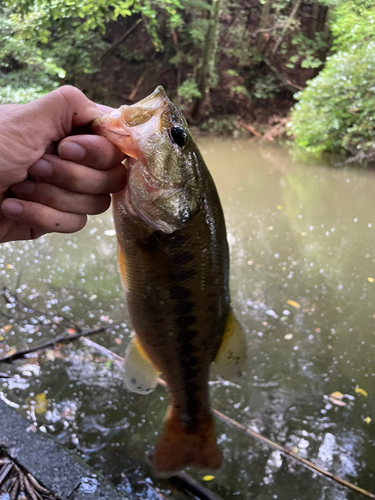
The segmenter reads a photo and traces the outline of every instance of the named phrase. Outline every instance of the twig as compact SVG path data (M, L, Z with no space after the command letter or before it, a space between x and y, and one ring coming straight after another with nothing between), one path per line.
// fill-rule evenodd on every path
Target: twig
M252 33L252 37L256 37L258 33L265 32L270 32L275 30L279 28L284 26L284 24L276 24L276 25L270 28L261 28L256 30Z
M297 90L299 91L303 90L303 88L291 82L269 61L267 57L263 57L263 60L268 67L273 71L282 83L286 86L290 88L291 92L295 93Z
M179 473L169 479L172 484L183 490L190 492L201 500L222 500L222 498L217 495L190 476L184 473Z
M127 98L129 101L133 101L136 94L137 93L140 86L143 80L145 75L142 75L138 80L135 86L132 91Z
M289 456L300 463L307 468L321 475L326 477L339 484L368 498L375 500L375 495L347 481L340 478L319 466L301 457L288 448L280 445L252 430L244 426L215 409L211 409L215 416L225 423L264 444L271 448ZM123 365L124 359L120 356L94 342L87 339L82 339L85 343L87 342L94 348L106 354L118 364ZM158 384L167 389L167 383L162 379L158 377Z
M14 353L4 356L0 358L0 362L9 362L23 357L29 354L37 351L42 350L59 343L68 343L81 337L95 334L104 331L113 327L115 325L111 325L86 331L77 332L77 333L69 336L63 335L39 345L34 346L28 349L18 351Z
M367 491L340 478L319 466L301 457L288 448L278 444L244 426L217 410L213 409L213 412L220 420L229 425L252 437L258 441L278 451L291 457L311 470L320 474L346 487L371 499L375 499L375 495Z
M127 37L135 28L142 20L142 18L139 18L123 35L116 40L109 49L109 50L104 53L100 60L100 65L102 65L112 54L123 42Z

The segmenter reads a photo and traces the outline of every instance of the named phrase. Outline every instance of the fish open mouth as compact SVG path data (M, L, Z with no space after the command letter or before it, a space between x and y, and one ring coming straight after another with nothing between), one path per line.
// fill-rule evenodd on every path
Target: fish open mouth
M127 155L136 159L140 158L141 154L139 148L139 144L142 139L148 139L153 135L161 131L163 127L162 119L162 115L168 105L168 99L163 88L159 86L152 94L136 104L121 106L119 109L103 115L94 120L91 126L96 133L107 138Z

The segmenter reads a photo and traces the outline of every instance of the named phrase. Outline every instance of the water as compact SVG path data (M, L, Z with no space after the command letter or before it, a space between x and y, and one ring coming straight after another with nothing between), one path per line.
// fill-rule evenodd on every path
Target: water
M211 386L213 406L239 422L365 489L375 492L375 178L373 172L301 164L280 147L218 139L200 139L200 146L217 184L226 216L231 254L231 285L233 306L246 332L249 354L244 376L230 384L214 382ZM167 483L149 478L146 455L155 443L167 405L166 392L160 387L147 397L127 393L121 383L122 372L103 355L77 341L73 346L50 349L38 358L33 357L0 367L12 377L0 380L4 398L30 419L30 423L53 435L118 484L130 495L142 494L155 499L154 485L173 498L182 498ZM87 227L75 236L49 235L35 242L2 245L0 271L4 284L19 291L19 296L39 309L74 319L81 327L114 324L113 330L89 338L123 355L130 329L116 267L116 248L111 213L91 218ZM333 500L353 499L356 495L310 472L297 463L218 422L217 431L224 454L223 468L207 486L226 499ZM4 325L13 324L0 333L2 350L24 347L58 335L61 327L48 324L16 324L4 318ZM343 393L343 407L328 398L335 390ZM12 309L2 302L1 311L12 314ZM37 317L24 311L23 317ZM48 323L40 312L40 322ZM203 475L192 472L198 480Z

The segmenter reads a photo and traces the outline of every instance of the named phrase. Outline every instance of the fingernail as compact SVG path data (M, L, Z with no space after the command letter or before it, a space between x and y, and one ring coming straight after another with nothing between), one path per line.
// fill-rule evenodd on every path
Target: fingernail
M73 161L78 161L84 158L86 154L86 150L80 145L76 143L70 141L68 142L63 142L58 148L58 153L61 158Z
M21 215L23 212L23 205L15 200L11 199L6 199L8 200L5 200L2 206L2 211L5 216L7 216L12 217Z
M33 164L29 171L30 174L36 177L45 178L50 177L52 174L52 165L47 161L43 159L39 159L38 161Z
M35 183L29 180L27 180L20 183L13 185L12 188L13 192L14 192L19 195L29 195L33 193L35 189Z

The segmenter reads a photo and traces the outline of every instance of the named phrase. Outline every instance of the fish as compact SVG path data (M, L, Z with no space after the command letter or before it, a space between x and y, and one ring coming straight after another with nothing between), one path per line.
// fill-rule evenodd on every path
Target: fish
M216 187L183 115L169 99L161 85L151 95L133 105L125 105L94 120L92 127L93 132L105 137L126 154L127 184L124 190L113 195L113 213L118 245L118 266L121 282L125 291L128 312L134 332L125 354L125 383L130 391L146 395L156 387L158 377L162 374L168 388L170 401L163 429L151 459L151 471L157 477L169 477L190 466L202 471L211 471L220 468L223 455L217 443L210 403L208 381L211 374L218 373L227 379L240 373L246 356L246 342L242 329L230 306L229 279L229 254L224 216Z

